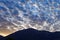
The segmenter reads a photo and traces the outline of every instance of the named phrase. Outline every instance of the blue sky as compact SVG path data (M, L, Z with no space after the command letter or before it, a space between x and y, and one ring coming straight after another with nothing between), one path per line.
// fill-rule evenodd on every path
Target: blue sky
M31 27L32 26L33 28L36 27L37 28L37 27L43 27L43 29L45 29L45 27L49 27L50 28L51 26L56 28L55 25L60 25L60 0L28 0L28 1L27 0L0 0L0 18L3 18L2 21L3 24L1 24L1 19L0 19L0 25L1 25L5 27L2 27L3 28L2 31L3 29L7 29L10 30L11 32L13 31L15 31L20 29L20 27L23 27L23 28L28 28L29 25ZM6 20L6 22L5 21L3 21L3 19ZM10 26L13 24L13 27ZM1 26L0 26L0 29L1 29ZM8 25L7 23L9 23ZM32 26L34 24L34 26ZM47 25L45 25L46 23ZM38 26L36 27L36 25ZM9 22L11 22L9 23ZM11 23L11 25L10 24ZM14 26L14 25L16 25ZM21 25L23 25L21 26ZM49 25L47 26L47 25ZM17 26L15 27L15 26ZM11 31L11 30L13 30ZM4 22L5 22L5 23ZM5 25L6 24L6 25ZM32 25L31 24L32 24ZM26 26L27 25L27 26ZM44 26L45 25L45 26ZM59 27L58 27L59 28ZM46 29L47 30L47 29ZM49 30L50 30L50 29Z

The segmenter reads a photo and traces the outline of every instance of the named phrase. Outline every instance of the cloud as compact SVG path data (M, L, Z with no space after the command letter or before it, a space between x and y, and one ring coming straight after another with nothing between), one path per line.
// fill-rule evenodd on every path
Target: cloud
M59 15L60 11L59 11L59 2L50 0L48 2L47 0L44 1L44 0L42 1L42 0L39 1L39 0L34 0L33 2L32 0L21 0L19 1L19 0L11 0L10 2L9 0L6 1L2 1L0 2L0 6L1 8L0 9L2 9L2 10L0 10L0 15L2 16L0 18L2 17L3 19L6 20L5 24L7 22L11 23L11 25L9 24L9 25L7 24L8 26L6 26L6 28L13 30L15 29L15 32L16 30L20 30L21 29L33 28L38 30L47 30L47 31L51 31L52 29L55 29L53 31L57 31L58 29L59 28L60 31L60 28L59 28L60 25L59 24L60 24L60 20L59 20L60 18L59 18L60 17L60 14ZM55 4L57 5L55 6ZM6 9L6 11L4 11ZM54 26L57 25L57 26ZM56 28L56 27L58 27ZM2 4L2 5L1 4ZM6 17L5 17L6 16ZM1 20L1 19L0 19ZM0 23L1 24L1 23ZM4 23L3 23L4 24ZM58 24L57 24L58 23ZM12 26L11 25L12 25ZM58 25L59 25L59 26Z

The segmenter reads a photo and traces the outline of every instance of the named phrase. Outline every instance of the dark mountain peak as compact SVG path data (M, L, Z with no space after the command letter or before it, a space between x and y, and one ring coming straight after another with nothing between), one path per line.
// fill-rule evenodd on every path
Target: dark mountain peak
M4 37L0 35L0 40L3 40L4 38Z
M45 40L49 39L49 36L50 32L46 31L40 31L30 28L29 29L25 29L20 31L18 31L6 37L6 39L10 39L8 38L12 39L17 40L39 40L39 39L43 40L47 39Z
M29 29L25 29L20 31L18 31L12 34L5 37L5 40L60 40L60 32L53 32L43 31L45 30L40 31L30 28Z
M43 33L41 34L49 33L50 33L50 32L42 30L43 31L39 31L37 30L32 28L28 28L28 29L21 30L16 32L12 34L11 35L16 35L20 34L18 35L22 34L24 35L31 34L38 34ZM10 36L10 35L9 35L9 36Z
M0 39L2 37L4 37L0 35Z

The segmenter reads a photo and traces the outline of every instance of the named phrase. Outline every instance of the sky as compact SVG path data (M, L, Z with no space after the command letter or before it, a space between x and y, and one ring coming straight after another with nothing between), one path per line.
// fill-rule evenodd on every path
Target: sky
M43 30L50 31L51 32L60 31L60 0L0 0L0 35L5 36L6 36L17 31L25 29L32 28L39 30Z

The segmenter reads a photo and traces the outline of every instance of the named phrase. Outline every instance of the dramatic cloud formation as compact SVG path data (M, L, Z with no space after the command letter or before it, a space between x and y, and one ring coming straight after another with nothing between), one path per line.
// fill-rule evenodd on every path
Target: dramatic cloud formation
M29 28L33 28L39 30L44 30L52 32L59 31L60 31L60 0L0 0L0 29L1 33L5 33L1 31L4 30L4 31L7 30L11 31L10 32L6 34L9 34L19 30L21 30Z

